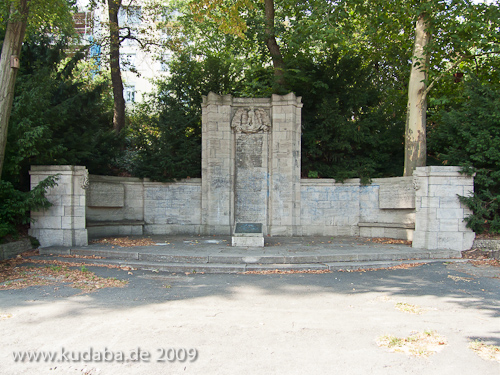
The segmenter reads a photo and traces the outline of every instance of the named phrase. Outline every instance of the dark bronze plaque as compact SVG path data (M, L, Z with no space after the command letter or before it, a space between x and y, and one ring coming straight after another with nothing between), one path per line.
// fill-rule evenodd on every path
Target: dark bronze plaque
M260 223L236 223L235 233L262 233L262 224Z

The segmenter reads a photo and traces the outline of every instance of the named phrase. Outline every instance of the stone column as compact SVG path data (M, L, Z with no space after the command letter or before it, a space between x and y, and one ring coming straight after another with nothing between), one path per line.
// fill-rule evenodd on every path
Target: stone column
M35 220L31 225L30 234L38 239L42 247L51 246L88 246L88 239L86 225L86 193L85 189L88 183L88 172L86 168L81 166L32 166L30 171L31 179L31 188L37 186L39 182L52 175L58 175L57 186L50 188L47 192L46 197L53 205L47 210L35 212L31 212L31 217Z
M445 249L462 251L470 249L476 234L467 227L463 219L471 213L469 209L459 201L458 196L467 196L473 193L473 177L465 175L460 173L460 167L430 166L428 167L417 167L413 174L416 191L416 208L415 231L413 237L413 247L428 249Z
M209 92L209 96L203 97L202 110L202 214L201 221L203 234L221 234L230 235L233 212L234 191L232 187L234 179L234 168L232 135L231 126L231 113L232 99L231 95L221 96Z
M271 100L272 104L271 155L269 199L270 213L269 218L270 234L287 236L302 235L300 219L300 195L301 131L301 98L291 93L285 96L273 95Z

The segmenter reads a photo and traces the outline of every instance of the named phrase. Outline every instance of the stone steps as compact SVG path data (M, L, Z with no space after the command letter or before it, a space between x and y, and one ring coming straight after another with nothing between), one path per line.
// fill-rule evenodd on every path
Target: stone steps
M84 263L89 265L96 264L104 264L115 265L123 267L130 267L134 269L147 270L157 272L182 273L209 273L213 274L220 273L234 273L276 271L342 271L351 271L363 269L375 269L392 267L405 264L422 263L447 262L461 262L467 260L452 258L439 259L380 261L346 262L316 263L269 263L265 264L247 263L231 264L233 263L204 263L162 262L140 261L113 259L96 259L74 258L66 258L54 256L39 256L31 258L37 259L56 260L62 261Z
M308 254L304 252L297 254L281 254L270 251L267 255L262 249L250 248L245 252L240 251L231 253L231 248L224 253L220 251L200 251L160 250L149 247L139 248L117 248L110 249L80 248L74 249L53 247L51 248L41 248L39 259L54 259L87 263L108 264L132 267L138 269L171 272L224 273L237 273L249 271L265 271L274 270L287 271L356 269L365 268L380 268L393 266L406 263L439 262L459 258L461 253L447 250L437 251L427 251L409 248L403 250L393 249L386 249L377 251L361 250L332 250L325 254ZM80 257L97 256L104 258L100 259L77 258ZM71 255L77 257L73 258L60 257L60 255Z

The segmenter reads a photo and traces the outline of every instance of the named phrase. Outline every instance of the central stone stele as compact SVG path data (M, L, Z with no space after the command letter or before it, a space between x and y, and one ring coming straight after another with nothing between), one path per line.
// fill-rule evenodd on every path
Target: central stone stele
M204 234L226 233L233 236L232 242L233 246L263 246L265 236L289 236L300 235L300 122L301 100L292 93L284 96L274 95L270 98L234 98L230 95L222 96L211 93L203 99L202 134L202 224Z

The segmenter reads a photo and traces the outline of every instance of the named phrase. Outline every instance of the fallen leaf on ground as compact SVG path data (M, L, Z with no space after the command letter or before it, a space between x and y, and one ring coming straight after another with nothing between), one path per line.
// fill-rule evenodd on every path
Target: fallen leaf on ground
M369 238L368 241L377 243L386 244L398 244L411 245L412 243L412 241L405 240L399 239L387 238L384 237L380 238Z
M378 346L387 348L393 352L400 352L412 356L422 357L426 358L442 349L447 343L446 338L437 334L435 331L416 332L416 331L406 338L401 338L391 335L386 335L379 337L376 341Z
M252 271L246 271L242 273L245 274L256 274L260 275L275 274L318 274L331 273L331 271L329 270L284 270L274 269L274 270Z
M118 237L109 237L91 241L92 244L108 244L116 246L126 247L147 246L155 246L156 242L149 238L140 238Z
M375 268L361 268L353 270L348 269L344 270L345 269L340 269L337 271L342 272L367 272L372 271L387 270L391 270L408 269L421 266L425 264L426 263L403 263L405 264L400 264L398 265L385 267Z
M500 267L500 261L495 259L486 259L484 260L474 260L470 261L470 263L476 266L485 266Z
M500 363L500 346L488 345L479 340L474 341L469 343L468 347L474 351L478 355L482 358L488 360L496 361Z
M0 290L15 289L20 289L32 286L60 284L68 283L74 288L80 289L84 292L92 292L100 288L115 287L122 287L127 284L127 280L119 280L115 278L105 278L98 276L94 273L87 270L88 263L67 262L54 260L43 260L24 258L28 255L38 255L33 252L23 253L20 257L0 262ZM118 266L106 265L94 265L96 266L112 268L118 268ZM25 263L33 264L34 265L20 266ZM69 267L77 267L80 269L73 269Z
M480 249L476 248L475 249L465 250L467 251L462 251L462 258L467 259L471 259L482 260L487 259L489 258L488 253Z
M425 313L426 309L420 307L420 306L402 302L399 302L395 304L395 308L400 311L410 314L415 314L419 315Z

